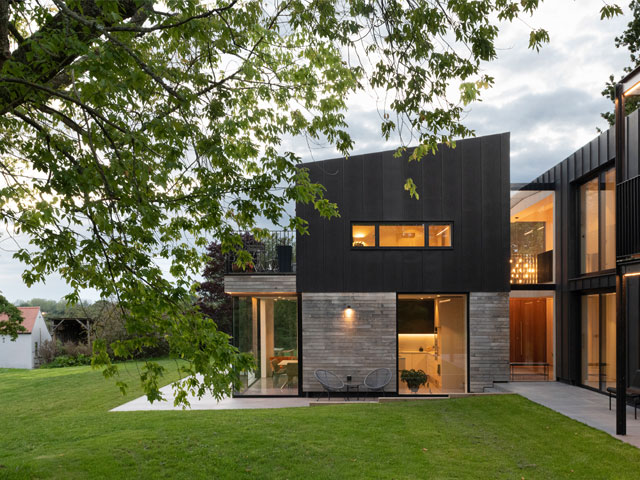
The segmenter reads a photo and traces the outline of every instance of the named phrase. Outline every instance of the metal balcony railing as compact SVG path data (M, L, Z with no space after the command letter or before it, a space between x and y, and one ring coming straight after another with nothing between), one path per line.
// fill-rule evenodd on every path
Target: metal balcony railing
M243 267L237 264L237 255L230 253L225 256L226 273L241 274L255 274L294 273L296 270L296 236L294 231L281 230L279 231L270 231L270 236L262 240L256 240L251 234L243 232L239 232L243 238L244 248L251 256L253 260L251 263Z

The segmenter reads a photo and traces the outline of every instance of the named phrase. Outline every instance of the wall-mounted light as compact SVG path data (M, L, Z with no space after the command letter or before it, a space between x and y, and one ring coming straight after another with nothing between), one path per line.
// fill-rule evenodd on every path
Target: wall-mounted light
M351 318L353 315L354 311L351 307L350 305L347 305L344 311L346 319L347 318Z

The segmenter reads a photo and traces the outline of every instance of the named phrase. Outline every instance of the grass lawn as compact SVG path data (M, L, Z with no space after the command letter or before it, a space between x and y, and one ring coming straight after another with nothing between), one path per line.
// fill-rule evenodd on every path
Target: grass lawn
M109 409L140 394L137 387L124 399L113 384L88 367L30 370L0 370L0 478L189 478L265 478L282 479L351 478L415 478L600 479L640 477L640 450L522 398L510 395L424 402L264 410L108 413ZM133 387L136 370L132 363L127 367Z

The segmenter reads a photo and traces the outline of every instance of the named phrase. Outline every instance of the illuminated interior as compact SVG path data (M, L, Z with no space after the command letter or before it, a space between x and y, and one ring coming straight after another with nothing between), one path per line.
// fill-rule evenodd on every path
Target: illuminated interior
M425 238L424 225L379 225L380 237L380 247L425 247Z
M429 247L452 247L451 234L451 225L445 224L429 224Z
M467 309L465 295L402 294L398 296L398 393L403 394L419 394L462 393L466 391L467 365L466 320ZM401 380L404 370L420 370L426 374L427 382L413 391L407 382Z
M520 191L512 193L511 204L511 226L510 230L511 248L510 262L511 266L511 284L524 284L547 283L553 282L554 219L553 215L554 201L554 193L547 191Z
M234 396L251 395L298 395L298 331L297 296L264 296L251 296L233 297L233 323L234 343L242 353L248 353L254 357L256 364L256 370L240 373L242 386L234 392Z
M519 297L510 297L510 381L544 381L553 380L554 374L553 328L553 309L554 301L553 296Z
M375 247L376 243L375 225L352 225L352 247Z

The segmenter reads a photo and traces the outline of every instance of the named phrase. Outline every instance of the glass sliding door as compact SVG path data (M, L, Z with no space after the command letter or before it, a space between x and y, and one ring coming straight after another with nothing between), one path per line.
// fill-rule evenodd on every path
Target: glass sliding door
M255 359L256 367L253 371L241 372L242 388L235 392L235 396L250 395L297 395L299 379L298 354L298 306L296 297L280 297L267 296L263 297L234 297L233 312L234 343L241 352L251 354Z
M398 385L400 394L432 394L466 392L467 386L467 295L403 294L398 296ZM416 384L408 377L420 377L424 378L424 383Z
M608 387L615 386L616 362L616 346L615 341L616 337L615 324L615 292L605 294L582 295L582 333L581 337L582 361L582 384L603 391Z

